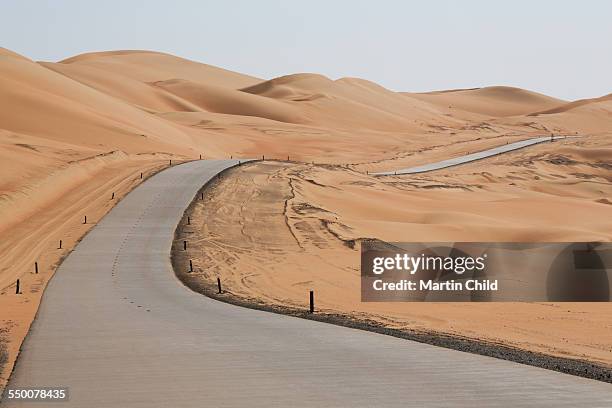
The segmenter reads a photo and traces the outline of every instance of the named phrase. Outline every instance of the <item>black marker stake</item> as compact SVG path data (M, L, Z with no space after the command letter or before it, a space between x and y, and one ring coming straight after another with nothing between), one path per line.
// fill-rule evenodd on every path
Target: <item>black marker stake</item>
M309 313L313 314L314 312L314 291L312 290L310 290L310 304Z

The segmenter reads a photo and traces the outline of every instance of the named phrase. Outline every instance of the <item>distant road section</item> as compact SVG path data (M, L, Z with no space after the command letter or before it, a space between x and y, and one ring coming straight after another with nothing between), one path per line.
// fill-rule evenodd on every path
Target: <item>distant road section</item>
M395 171L372 173L369 174L380 176L412 174L427 172L464 164L497 155L516 150L537 144L551 141L551 137L547 136L520 141L478 152L458 157L441 161L414 167L402 169ZM556 136L552 140L564 139L564 136Z
M234 306L205 297L188 289L175 276L169 258L176 226L182 219L183 213L203 184L237 161L217 161L196 161L172 167L150 178L126 196L83 239L60 266L46 290L36 318L25 341L7 389L68 387L70 400L66 402L3 402L7 407L119 407L123 408L182 407L492 407L598 407L611 406L612 385L525 365L423 344L365 331ZM309 294L304 289L305 305Z

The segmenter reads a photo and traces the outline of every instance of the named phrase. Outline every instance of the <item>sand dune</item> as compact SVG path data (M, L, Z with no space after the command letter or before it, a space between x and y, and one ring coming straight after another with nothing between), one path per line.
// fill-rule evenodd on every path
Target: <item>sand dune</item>
M286 100L311 112L316 121L327 126L363 126L368 128L386 130L395 129L416 130L415 121L427 121L446 124L459 122L448 117L444 117L439 108L428 103L406 97L366 80L354 78L342 78L334 81L322 75L314 74L293 74L262 82L253 86L241 89L242 91L275 99Z
M84 214L97 221L115 202L109 199L114 191L119 197L141 182L139 178L177 161L205 157L273 157L341 167L347 172L318 172L311 181L296 182L296 194L312 195L311 185L325 184L332 193L317 192L323 206L337 191L345 190L347 202L335 202L337 212L347 226L367 234L401 238L409 220L411 234L421 237L460 237L464 227L483 239L554 239L606 239L605 224L594 224L582 216L566 229L550 228L536 218L522 221L520 214L534 207L543 218L552 199L565 213L587 208L605 217L611 207L606 200L610 169L611 103L608 97L570 103L518 88L499 87L420 94L395 92L360 78L331 79L317 74L293 74L267 80L153 51L120 51L88 53L57 62L37 62L0 47L0 233L9 238L2 241L0 264L0 362L3 341L10 341L4 380L34 315L41 293L60 259L92 225L80 222ZM387 195L385 188L410 189L427 181L402 180L372 181L364 172L412 166L444 159L528 137L552 133L586 133L590 139L558 147L554 155L520 156L529 172L508 162L494 173L486 166L435 181L448 187L428 197L418 190L417 208L403 196ZM460 186L478 192L477 211L457 211L448 200ZM373 210L394 196L401 207L388 208L380 220L359 220L364 210ZM500 224L493 219L499 199L519 215ZM351 236L350 230L331 222L325 238ZM14 282L19 277L24 285L23 295L14 295ZM32 274L32 266L37 259L45 269L38 275ZM345 185L352 182L376 187L359 190ZM296 213L295 225L310 229L308 222L298 224L304 214ZM533 222L543 232L531 237ZM62 251L57 249L58 239L65 241ZM519 189L514 185L524 183L530 186ZM289 274L283 284L294 280ZM566 180L562 186L554 180Z
M330 80L324 76L313 74L295 74L271 79L273 80L264 81L248 87L242 88L241 91L257 95L278 99L282 99L298 101L315 100L313 99L329 97L323 93L319 93L327 87ZM299 86L301 82L318 84L312 89L304 88Z
M63 64L72 64L98 68L111 74L122 75L143 82L153 82L176 78L180 78L204 84L210 84L235 89L252 85L260 81L254 77L230 71L209 65L158 52L146 51L112 51L82 54L59 62Z
M493 117L501 117L522 115L563 105L564 101L534 92L518 88L501 86L492 86L483 88L440 91L425 93L417 93L405 94L408 96L439 105L467 111Z
M508 118L504 118L504 123L525 124L531 126L535 125L549 132L573 134L571 133L590 134L609 134L610 118L612 114L612 101L607 95L606 97L577 101L573 103L564 104L548 111L543 111L523 116Z
M139 108L151 112L182 111L187 111L198 110L198 108L183 100L148 83L139 81L121 74L115 74L98 68L75 64L45 63L40 64L49 69L97 90L134 105Z
M530 114L529 116L535 116L539 115L561 113L569 111L577 108L586 106L593 107L592 105L599 104L607 103L606 106L608 109L612 109L612 94L610 94L597 98L583 99L567 103L554 108Z
M142 108L156 112L177 111L195 111L199 108L154 85L158 82L179 78L197 85L210 85L231 90L260 81L259 79L211 66L190 61L162 53L143 51L118 51L83 54L57 63L41 63L45 67L62 74L79 82Z
M23 56L8 49L1 47L0 48L0 57L8 57L20 59L32 62L32 61L24 56Z
M246 116L255 116L290 123L303 123L308 122L303 114L296 108L282 102L239 91L212 85L205 85L181 79L171 79L153 83L154 86L158 87L187 101L205 111Z
M129 151L146 151L147 144L157 150L164 147L168 149L170 145L180 148L181 142L186 145L187 140L184 134L174 126L151 115L123 101L77 82L33 62L18 58L6 57L0 59L0 93L0 122L5 130L36 135L58 141L99 148L105 146L110 149L121 149ZM143 144L142 139L148 140Z

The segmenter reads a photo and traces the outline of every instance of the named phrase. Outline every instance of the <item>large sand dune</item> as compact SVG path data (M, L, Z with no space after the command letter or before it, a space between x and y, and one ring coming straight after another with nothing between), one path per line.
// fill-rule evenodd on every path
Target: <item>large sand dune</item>
M189 102L204 111L236 115L261 117L282 122L295 123L308 122L299 109L286 103L240 91L213 85L205 85L181 79L170 79L170 80L154 82L153 85Z
M522 115L563 105L564 101L541 94L514 87L497 86L483 88L442 91L406 95L439 105L445 106L493 117L500 117Z
M583 99L567 103L554 108L530 114L529 116L535 116L545 114L550 114L561 113L565 112L582 107L586 108L603 109L612 107L612 94L610 94L597 98Z
M157 150L163 146L181 149L187 140L184 134L173 125L141 110L122 100L99 91L46 68L42 65L24 59L9 57L0 57L0 89L2 93L0 116L0 122L4 130L34 135L61 142L98 149L108 148L135 151L145 151L152 148ZM141 143L143 138L147 139L145 143Z
M530 198L525 202L536 209L546 205L553 196L542 192L560 191L565 195L577 195L597 212L609 213L607 189L593 179L611 169L588 163L609 163L612 107L608 97L590 101L567 102L518 88L498 87L424 94L394 92L367 80L355 78L331 79L321 75L300 73L267 80L157 52L145 51L118 51L83 54L58 62L37 62L0 47L0 232L2 236L0 267L0 342L9 341L5 357L0 346L0 361L8 361L1 376L5 379L39 302L40 295L60 259L92 225L81 223L84 215L93 223L113 205L112 192L119 198L152 172L177 161L207 157L271 157L345 166L368 180L364 172L406 167L447 158L525 138L550 133L576 133L599 138L596 145L577 143L550 160L576 159L581 162L576 188L560 187L549 181L567 173L547 169L527 192L498 182L494 193L485 188L473 191L484 204L505 193ZM450 211L444 200L430 200L437 214L420 214L417 209L390 210L403 223L411 210L421 236L434 236L442 224L452 225L460 219L478 226L482 238L501 239L510 236L528 238L529 227L501 230L486 211L470 218ZM539 237L606 238L600 227L583 220L567 230L539 226L546 234ZM382 196L367 188L337 209L347 214L368 202L380 202ZM380 223L373 229L355 222L359 229L386 237L401 227L396 222ZM334 172L320 175L330 187L349 181ZM456 175L455 184L475 184L482 175ZM584 201L562 200L570 212ZM21 279L23 295L15 295L14 282ZM511 164L495 177L510 177ZM40 263L40 274L33 274L34 261ZM514 203L513 209L520 212L525 206ZM58 240L63 239L63 248L58 251Z
M152 82L174 78L180 78L205 84L212 84L229 88L239 88L251 85L261 81L257 78L216 67L192 61L167 54L149 51L116 51L110 52L87 53L60 61L61 64L77 65L88 67L95 67L110 74L122 75L143 82Z

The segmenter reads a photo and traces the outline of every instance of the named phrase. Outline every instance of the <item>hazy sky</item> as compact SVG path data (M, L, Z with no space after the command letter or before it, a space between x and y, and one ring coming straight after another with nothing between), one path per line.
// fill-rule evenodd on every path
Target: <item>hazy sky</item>
M415 91L500 85L517 86L568 99L600 96L612 92L612 1L581 0L435 1L343 1L337 0L277 1L125 0L121 1L3 0L0 6L0 45L36 60L55 61L84 52L121 49L148 49L162 51L263 78L269 78L295 72L318 72L333 78L352 76L366 78L394 90Z

